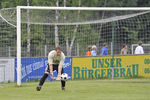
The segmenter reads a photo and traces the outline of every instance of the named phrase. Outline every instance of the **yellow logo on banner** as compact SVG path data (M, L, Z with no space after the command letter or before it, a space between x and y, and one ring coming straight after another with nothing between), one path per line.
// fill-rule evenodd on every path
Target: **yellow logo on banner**
M113 58L111 56L105 57L76 57L72 58L72 79L94 79L107 78L111 78L112 76L115 78L123 78L140 77L150 77L150 55L135 55L133 56L117 56Z

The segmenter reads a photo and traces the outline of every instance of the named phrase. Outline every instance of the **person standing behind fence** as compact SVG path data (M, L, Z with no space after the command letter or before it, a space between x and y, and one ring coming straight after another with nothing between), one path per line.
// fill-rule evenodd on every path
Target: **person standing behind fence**
M96 56L97 54L97 49L96 45L93 45L92 47L91 56Z
M86 56L91 56L91 54L92 46L88 46L88 51L86 52Z
M104 42L103 46L100 51L100 55L103 56L104 56L108 55L107 44L105 43Z
M121 48L121 53L119 54L123 55L126 55L128 53L127 46L128 45L124 44L122 50Z
M142 42L139 42L137 47L136 47L134 55L135 54L144 54L144 51L142 46Z

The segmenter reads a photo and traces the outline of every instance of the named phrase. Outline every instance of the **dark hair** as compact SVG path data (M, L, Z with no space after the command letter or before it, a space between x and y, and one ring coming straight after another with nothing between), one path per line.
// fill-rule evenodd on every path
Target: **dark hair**
M123 49L126 45L125 43L123 46Z
M141 46L142 44L142 42L140 42L137 44Z
M56 46L55 50L57 51L58 50L62 51L62 50L60 46Z
M92 46L90 44L88 47L89 52L92 48Z

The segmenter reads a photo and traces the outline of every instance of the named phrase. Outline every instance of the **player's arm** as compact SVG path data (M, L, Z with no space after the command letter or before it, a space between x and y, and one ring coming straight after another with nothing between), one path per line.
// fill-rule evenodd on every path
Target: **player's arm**
M61 73L64 63L65 57L63 53L63 57L62 55L58 68L58 75L61 75Z
M54 74L52 73L53 71L53 61L52 56L54 56L50 53L49 52L48 59L49 68L50 70L50 74Z
M53 60L51 56L49 54L48 59L48 61L50 72L53 72L51 71L52 69Z
M123 50L122 48L120 54L122 55L123 54Z
M141 54L144 54L144 51L142 47L141 50Z
M51 64L49 64L50 74L52 74L53 70L53 65Z
M106 48L105 53L107 56L108 54L108 50Z

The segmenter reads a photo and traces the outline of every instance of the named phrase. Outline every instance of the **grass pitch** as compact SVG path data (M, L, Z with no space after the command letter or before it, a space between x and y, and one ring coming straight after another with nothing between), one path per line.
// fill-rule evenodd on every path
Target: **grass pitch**
M150 100L150 79L125 79L123 80L85 80L71 81L67 81L66 87L66 91L62 91L60 87L60 81L46 82L45 83L41 91L36 91L36 87L38 84L38 82L36 82L22 83L22 86L17 88L16 83L0 84L0 100Z

